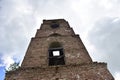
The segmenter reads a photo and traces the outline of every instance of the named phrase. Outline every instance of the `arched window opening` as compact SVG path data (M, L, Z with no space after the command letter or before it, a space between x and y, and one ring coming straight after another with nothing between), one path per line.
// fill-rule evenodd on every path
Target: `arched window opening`
M50 44L49 51L49 66L60 65L64 65L65 64L64 57L64 52L62 47L60 43L58 42L54 42Z
M52 42L49 47L50 48L59 48L63 46L58 42Z

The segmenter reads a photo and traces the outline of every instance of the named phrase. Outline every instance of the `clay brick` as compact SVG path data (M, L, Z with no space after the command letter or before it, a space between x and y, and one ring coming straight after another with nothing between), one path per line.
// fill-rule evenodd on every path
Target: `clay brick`
M43 20L43 24L41 25L40 29L38 29L36 34L34 38L32 38L25 55L24 59L20 68L15 71L11 71L7 73L6 72L6 76L5 80L114 80L114 79L110 72L108 71L106 63L101 63L93 62L79 36L80 35L75 34L73 30L69 25L68 22L63 19L58 19L54 20ZM62 48L63 50L63 54L65 54L56 58L55 60L58 64L57 59L59 60L59 58L64 59L65 64L61 65L56 65L55 62L53 66L51 66L49 65L50 55L49 57L50 51L49 53L50 48L50 44L54 42L58 42L61 44L60 49ZM56 24L52 27L50 26L54 24ZM60 58L63 57L64 56L64 58Z

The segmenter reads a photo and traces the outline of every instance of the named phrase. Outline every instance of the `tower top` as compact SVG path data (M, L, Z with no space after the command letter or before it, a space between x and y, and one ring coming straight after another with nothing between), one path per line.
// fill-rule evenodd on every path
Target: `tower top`
M54 19L52 20L43 20L43 22L40 28L42 30L49 30L54 29L55 31L55 29L68 28L70 27L67 21L63 19Z
M42 66L57 65L62 65L79 64L88 63L92 62L92 61L88 53L79 36L75 34L72 28L71 29L67 21L63 19L54 19L52 20L43 20L43 24L42 22L40 29L38 29L35 37L33 38L32 39L27 51L25 57L23 61L22 66L27 67Z
M43 22L43 23L47 23L56 22L65 22L67 20L63 19L52 19L48 20L44 19Z

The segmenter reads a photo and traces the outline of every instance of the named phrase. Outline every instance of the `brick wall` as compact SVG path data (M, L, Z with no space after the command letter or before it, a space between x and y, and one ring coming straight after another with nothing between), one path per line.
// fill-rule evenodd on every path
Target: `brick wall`
M112 76L109 72L108 70L107 72L107 67L105 63L91 63L93 64L88 64L74 65L58 66L54 66L42 68L41 67L25 68L20 68L19 70L7 73L7 77L6 80L114 80ZM9 74L11 75L8 75Z
M30 66L28 67L32 66L30 67L37 66L47 66L48 64L48 51L50 43L54 42L55 41L60 42L62 44L64 51L65 57L65 61L66 65L73 64L88 63L92 61L89 55L88 54L88 53L84 46L78 37L79 36L60 36L56 37L51 37L47 38L49 37L45 38L47 37L42 38L44 37L40 38L41 37L37 38L33 38L30 44L27 52L24 59L22 66Z
M17 70L6 73L6 79L4 80L115 80L107 69L107 67L105 63L95 63L93 62L79 36L74 33L73 29L69 26L68 22L63 19L59 19L57 20L44 20L42 25L41 25L40 29L38 29L36 34L34 38L32 38L27 50L23 61L21 67ZM53 42L58 42L60 43L63 50L64 55L65 65L59 66L61 65L50 66L48 65L49 59L48 52L50 45ZM55 22L56 22L60 24L58 28L53 29L49 26Z

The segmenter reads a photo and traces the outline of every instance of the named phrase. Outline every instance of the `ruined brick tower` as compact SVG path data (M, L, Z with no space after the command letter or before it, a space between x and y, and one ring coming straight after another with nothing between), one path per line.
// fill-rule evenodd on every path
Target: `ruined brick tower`
M27 51L21 66L18 70L6 73L6 80L114 80L114 79L108 70L107 67L106 63L101 63L93 62L87 51L80 38L79 35L76 35L73 30L69 25L68 22L63 19L58 19L54 20L43 20L43 24L41 25L40 29L38 29L36 34L34 38L32 38L27 50Z

